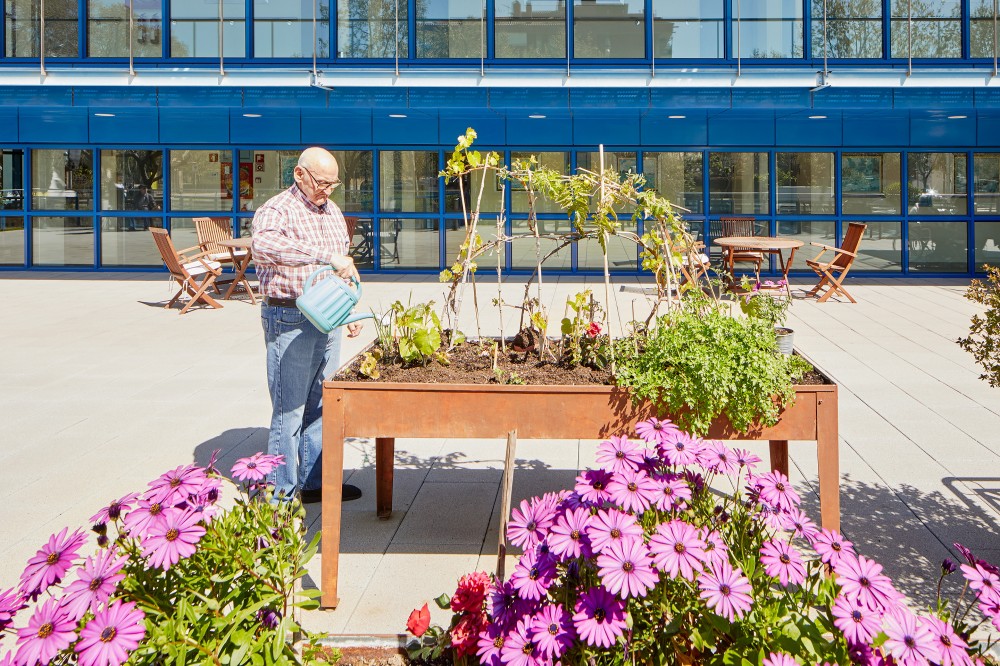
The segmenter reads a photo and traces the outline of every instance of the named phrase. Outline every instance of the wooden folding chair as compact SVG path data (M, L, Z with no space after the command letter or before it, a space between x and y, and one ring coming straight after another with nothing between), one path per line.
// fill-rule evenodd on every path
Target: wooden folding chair
M196 302L201 301L214 308L224 307L213 299L206 291L211 288L216 288L215 282L221 274L221 263L207 259L209 252L205 251L192 255L185 254L194 250L200 250L200 245L177 252L167 231L160 228L150 228L159 253L172 278L180 285L180 289L164 307L171 308L185 292L191 297L178 314L183 314Z
M819 296L818 302L824 302L835 293L843 294L853 303L858 303L843 286L843 282L857 256L857 251L866 228L867 224L856 222L851 222L839 249L834 247L814 242L810 244L823 248L814 258L805 262L820 278L819 284L807 293L808 296ZM831 261L821 263L820 259L828 250L835 253ZM820 292L825 286L827 290L819 297Z
M233 240L232 224L229 218L223 218L198 217L193 219L195 225L199 243L202 251L207 253L207 259L222 263L233 263L233 257L228 248L218 245L218 241ZM247 254L247 250L241 249L236 249L232 252L240 259Z
M730 273L734 272L734 263L753 263L756 279L759 281L760 268L764 258L763 252L749 248L734 247L730 249L723 248L723 264L729 269ZM756 222L755 218L737 217L725 217L720 219L723 237L749 237L756 236Z

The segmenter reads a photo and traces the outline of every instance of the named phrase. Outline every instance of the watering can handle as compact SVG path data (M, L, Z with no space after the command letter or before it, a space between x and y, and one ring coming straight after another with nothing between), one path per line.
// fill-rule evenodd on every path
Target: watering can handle
M325 272L334 270L332 266L326 265L314 271L305 282L303 288L303 294L307 293L314 285L316 278ZM358 300L360 300L362 293L361 283L353 276L349 279L354 285L358 293Z

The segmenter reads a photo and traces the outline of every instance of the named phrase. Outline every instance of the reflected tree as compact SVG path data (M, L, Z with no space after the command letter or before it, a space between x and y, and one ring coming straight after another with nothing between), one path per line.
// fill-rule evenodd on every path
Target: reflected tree
M5 5L6 41L6 55L16 57L38 57L40 53L41 3L36 0L6 0ZM48 0L45 4L45 57L78 57L78 7L77 0Z

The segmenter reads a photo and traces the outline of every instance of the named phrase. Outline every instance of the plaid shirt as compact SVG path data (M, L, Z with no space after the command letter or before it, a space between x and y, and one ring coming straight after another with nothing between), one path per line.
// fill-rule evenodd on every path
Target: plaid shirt
M296 184L272 198L256 211L252 225L252 255L256 264L261 294L274 298L296 298L301 295L304 283L313 271L325 265L333 264L337 258L348 254L350 243L345 220L339 208L330 200L321 208L309 201Z

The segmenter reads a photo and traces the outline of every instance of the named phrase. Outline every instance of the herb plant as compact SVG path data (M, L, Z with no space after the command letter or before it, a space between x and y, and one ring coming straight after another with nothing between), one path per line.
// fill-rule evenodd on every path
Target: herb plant
M779 327L783 325L787 317L788 310L791 302L784 289L786 281L780 280L776 282L768 281L762 283L758 281L752 282L744 276L741 286L746 293L739 298L739 304L742 312L748 316L762 321L774 327Z
M967 299L986 307L984 316L974 315L971 321L969 336L959 339L958 343L965 351L969 352L984 371L980 378L988 382L993 387L1000 387L1000 267L984 266L988 274L986 282L973 280L965 295Z
M599 369L604 368L609 360L609 347L608 336L602 334L601 317L604 309L594 298L591 290L587 289L567 299L566 306L568 316L563 318L561 323L562 343L564 358L571 366L582 365Z

